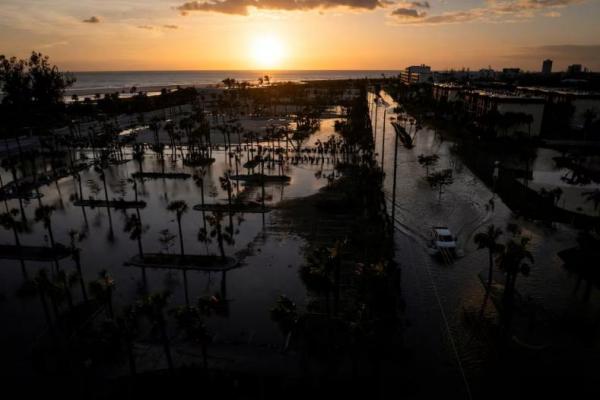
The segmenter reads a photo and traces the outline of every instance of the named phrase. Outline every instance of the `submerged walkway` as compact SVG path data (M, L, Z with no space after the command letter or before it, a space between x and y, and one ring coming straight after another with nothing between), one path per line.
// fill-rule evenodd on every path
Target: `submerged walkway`
M49 262L65 258L71 255L72 253L69 249L63 246L56 246L53 248L48 247L32 246L1 245L0 245L0 259L35 261L44 261Z

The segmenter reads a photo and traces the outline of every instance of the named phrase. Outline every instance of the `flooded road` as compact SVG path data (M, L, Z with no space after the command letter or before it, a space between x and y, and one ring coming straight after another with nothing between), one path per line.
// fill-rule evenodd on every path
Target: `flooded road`
M567 226L556 224L553 230L547 226L515 218L510 209L451 152L452 143L426 126L414 133L414 148L408 149L398 143L397 164L395 226L396 261L401 269L403 298L406 302L407 324L406 338L408 346L413 348L419 372L446 380L468 398L477 394L477 378L481 375L489 350L464 324L465 311L480 310L485 294L485 288L478 275L488 270L487 250L478 250L473 241L474 234L491 223L505 230L507 222L520 224L524 234L532 238L530 249L535 259L530 276L518 278L517 289L521 295L536 302L553 315L562 316L574 312L593 322L600 314L600 290L596 287L589 287L590 292L586 295L579 278L563 268L557 252L575 245L576 231ZM370 94L371 114L377 114L376 149L380 163L384 164L386 196L390 215L392 206L394 147L395 131L390 122L407 114L397 115L393 109L399 105L383 91L381 97L388 104L373 108L374 95ZM427 248L430 229L434 226L447 226L458 238L458 247L464 251L464 256L451 263L444 263L431 256ZM454 183L445 188L441 201L425 180L426 171L417 161L419 154L440 156L436 170L453 169ZM557 348L570 348L573 358L586 357L586 347L573 345L572 338L563 343L554 343ZM570 365L562 364L554 367L568 375ZM486 313L494 313L494 306L487 305Z

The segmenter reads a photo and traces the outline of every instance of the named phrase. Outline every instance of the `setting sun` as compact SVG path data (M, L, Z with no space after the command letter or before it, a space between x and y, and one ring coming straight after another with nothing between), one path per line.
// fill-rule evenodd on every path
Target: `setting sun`
M250 48L250 54L256 67L269 68L279 67L284 56L284 47L282 41L277 37L269 35L270 36L260 36L253 39Z

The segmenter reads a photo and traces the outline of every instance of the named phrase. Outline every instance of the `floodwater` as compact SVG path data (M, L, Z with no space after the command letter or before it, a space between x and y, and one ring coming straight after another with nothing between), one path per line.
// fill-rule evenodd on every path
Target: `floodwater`
M576 274L572 274L563 268L557 252L575 245L576 232L568 226L555 224L553 228L515 218L508 207L450 151L453 143L443 139L432 129L425 127L415 134L414 149L406 149L399 141L397 163L395 227L396 260L401 270L403 297L406 302L408 326L406 333L407 344L413 347L418 369L417 376L421 373L447 377L452 376L466 398L476 391L476 382L486 359L487 349L463 323L464 310L478 310L483 302L485 291L478 274L488 269L487 251L477 249L473 241L473 235L491 223L503 229L509 221L519 224L526 235L531 237L530 249L536 259L529 277L520 276L517 282L517 290L523 297L531 299L556 318L566 318L576 315L587 322L597 320L600 310L600 289L589 284L582 283ZM398 118L393 109L398 105L383 91L381 96L388 104L384 122L384 106L379 106L377 112L376 151L386 174L384 186L390 215L392 205L394 149L394 130L389 117ZM438 261L429 255L427 246L430 227L447 225L458 238L458 245L464 252L464 256L449 264ZM425 180L425 169L416 161L419 154L435 154L440 156L437 169L453 169L454 183L445 189L441 201ZM585 360L597 356L578 340L576 335L565 334L561 342L553 342L553 352L569 353L572 360ZM556 362L554 373L569 376L571 364ZM593 346L598 346L598 325L591 325L596 331ZM493 197L493 210L488 206ZM383 139L385 125L385 144Z
M215 315L208 320L209 329L215 336L214 343L239 343L279 347L282 341L280 330L269 318L269 311L280 294L284 294L293 299L302 309L307 294L297 272L304 261L303 249L305 241L293 233L277 229L277 210L263 214L234 214L233 219L235 232L233 245L224 244L227 256L236 255L243 259L241 266L224 274L195 271L187 271L190 299L225 292L229 304L227 316ZM73 205L72 199L78 188L72 177L67 177L54 184L40 188L42 204L55 206L56 210L51 217L55 241L68 245L70 241L68 232L73 229L85 233L87 237L79 244L84 278L87 283L97 278L101 270L107 270L115 279L114 301L118 305L131 305L138 297L142 276L141 269L122 264L137 253L137 242L124 232L126 213L111 208L110 219L106 208L84 208ZM193 178L185 179L146 179L138 188L139 198L148 204L141 210L141 219L147 230L143 236L144 252L179 252L179 239L175 238L169 247L160 244L160 231L166 229L176 236L178 231L175 215L166 210L168 203L175 200L185 200L190 208L181 221L186 254L219 254L217 241L206 244L197 240L198 231L203 225L202 212L193 210L193 206L201 203L201 190ZM23 298L15 294L24 281L18 261L2 260L0 271L0 320L4 321L1 345L9 375L22 376L31 372L31 365L26 356L30 343L45 329L45 319L39 297ZM327 184L326 175L332 172L332 164L304 163L286 166L285 174L292 178L288 184L265 185L265 201L267 205L287 199L309 196ZM206 203L227 203L227 194L218 181L228 170L235 174L236 170L226 151L212 151L216 162L205 171L204 188ZM105 168L109 199L122 198L134 200L133 185L127 181L140 168L136 160ZM182 271L154 270L147 268L148 290L153 291L167 289L172 291L170 306L185 305ZM43 246L48 244L47 232L41 223L34 223L34 211L40 204L34 199L24 204L30 231L21 235L22 245ZM99 175L92 167L81 173L84 198L104 199L103 185ZM334 120L325 119L316 133L304 143L308 146L318 139L325 140L334 133ZM194 168L183 166L180 157L174 163L168 147L165 151L165 172L183 172L194 174ZM261 187L246 188L233 182L233 195L243 194L250 200L261 201ZM147 149L143 165L144 172L161 171L163 167L153 152ZM29 262L25 265L31 278L42 268L51 269L51 263ZM14 244L12 232L1 230L0 243ZM72 259L63 259L59 265L67 271L75 271ZM81 299L81 288L76 284L72 289L75 301ZM20 209L16 199L8 202L9 209ZM10 173L2 170L3 182L12 181ZM265 174L278 174L278 166L270 170L265 167ZM229 224L228 216L223 216L223 229ZM246 161L246 152L242 151L241 165ZM131 149L127 149L125 157L131 159ZM239 173L246 172L240 165ZM4 213L6 205L0 204Z
M578 276L566 271L556 253L575 244L576 231L564 225L547 226L514 218L510 210L450 151L452 143L425 127L415 134L415 147L409 150L399 145L397 159L395 227L396 262L401 271L402 297L406 303L406 343L414 359L414 366L408 374L413 376L424 393L435 379L444 379L457 394L466 398L477 389L475 384L490 350L485 343L479 341L463 322L464 311L480 309L484 296L484 288L478 276L481 271L487 271L487 252L474 247L473 235L488 224L504 227L508 222L517 222L532 239L531 248L536 261L529 277L518 277L517 290L553 315L561 317L575 315L583 321L592 320L600 313L600 290L579 281ZM244 254L243 266L225 273L187 272L191 299L225 290L230 302L228 316L211 316L208 323L217 343L243 343L276 347L281 345L281 334L269 318L269 310L280 294L286 294L302 307L308 294L297 273L304 260L303 249L306 244L297 234L276 228L278 215L276 210L266 214L244 214L233 218L236 231L235 244L226 246L227 255ZM78 189L70 176L42 189L41 203L57 207L52 218L55 241L68 244L70 229L86 232L87 236L80 244L84 279L89 282L103 269L107 269L116 280L115 303L122 305L132 304L137 297L142 275L138 268L123 266L124 261L137 254L137 244L123 232L125 217L123 211L111 210L110 219L106 209L75 207L70 198ZM218 253L217 243L205 244L197 240L198 229L203 225L201 212L191 210L192 206L200 203L200 189L193 180L155 179L138 186L140 198L148 203L141 211L142 222L149 227L143 237L144 251L150 252L166 251L159 241L161 229L177 234L176 217L165 209L170 200L184 200L191 206L182 223L186 254ZM0 271L0 320L4 321L1 347L8 376L22 376L31 373L31 363L24 355L33 339L43 331L45 322L39 297L22 298L15 295L23 280L18 262L2 260ZM267 203L275 203L283 199L306 197L326 185L325 175L331 172L331 164L321 164L289 166L285 173L291 177L290 184L266 186ZM384 185L389 213L392 208L394 145L394 131L388 118L395 117L393 99L382 93L388 104L385 122L382 105L377 110L376 151L386 174ZM457 237L465 256L452 263L437 262L427 251L429 228L446 224ZM417 162L418 154L440 155L438 169L452 168L455 180L439 200L424 179L425 171ZM215 162L207 171L204 184L207 203L226 201L227 197L218 180L229 169L235 170L224 151L214 151ZM109 198L133 198L133 187L126 181L139 167L135 161L105 169ZM147 269L149 290L171 289L171 306L184 304L182 272ZM38 201L34 199L25 205L25 212L30 222L30 232L21 235L23 245L45 245L47 233L42 224L32 222ZM586 346L568 331L552 346L562 353L568 352L572 358L585 357ZM102 183L98 174L91 168L81 174L85 199L99 188L96 198L103 199ZM319 130L307 140L306 145L313 145L316 140L324 141L334 133L334 119L324 119ZM165 171L194 173L194 168L183 166L180 159L173 163L167 147ZM154 153L147 151L143 166L144 172L162 171ZM26 262L31 277L41 268L51 268L49 264ZM0 231L0 242L13 244L12 232ZM61 260L61 268L74 271L73 261ZM568 374L569 363L552 366ZM177 237L168 251L179 252ZM254 189L247 198L257 199L261 191ZM3 182L11 181L10 173L2 170ZM75 285L72 290L76 299L80 299L80 289ZM234 188L234 195L244 190L241 185ZM20 208L13 199L8 208ZM487 312L493 314L493 306L488 305ZM494 208L488 207L494 197Z

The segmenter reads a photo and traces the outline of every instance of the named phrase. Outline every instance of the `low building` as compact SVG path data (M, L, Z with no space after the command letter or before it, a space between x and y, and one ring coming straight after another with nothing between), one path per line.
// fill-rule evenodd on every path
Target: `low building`
M575 130L579 130L585 127L587 120L592 119L588 122L593 122L600 118L600 93L592 92L585 92L565 90L551 88L535 87L518 87L517 92L524 95L530 95L543 97L548 105L552 106L569 105L571 109L569 120L569 127Z
M544 97L516 95L509 93L475 90L464 92L465 109L479 119L492 112L497 112L501 115L506 114L523 114L531 116L531 123L516 123L497 133L500 135L513 136L519 133L523 133L533 136L539 136L541 132L545 101Z
M423 64L419 66L408 66L405 70L400 72L400 79L402 83L408 84L431 83L433 82L433 74L430 67Z
M503 68L502 73L505 77L512 78L517 77L520 73L521 72L520 68Z
M437 83L433 85L432 92L433 99L438 102L455 102L461 99L460 94L464 87L460 85L449 83Z

